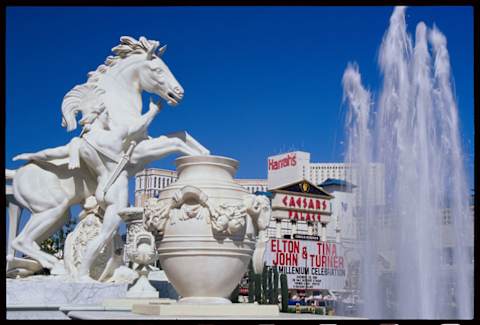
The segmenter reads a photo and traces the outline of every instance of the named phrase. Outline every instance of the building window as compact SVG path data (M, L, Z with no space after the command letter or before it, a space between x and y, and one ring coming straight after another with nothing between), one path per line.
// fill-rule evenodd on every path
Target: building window
M313 222L312 225L312 229L313 229L312 233L313 235L317 235L319 233L319 229L318 228L319 222Z
M281 229L282 224L281 219L276 219L276 236L274 237L278 238L282 238L282 233Z
M312 235L314 234L313 230L314 232L313 226L313 222L307 222L307 233L308 235Z
M291 234L292 236L297 233L297 222L294 220L292 220L291 223Z
M452 219L450 209L445 209L443 212L443 223L444 225L448 225L452 224Z
M453 265L453 247L445 247L443 248L442 257L442 263L448 265Z

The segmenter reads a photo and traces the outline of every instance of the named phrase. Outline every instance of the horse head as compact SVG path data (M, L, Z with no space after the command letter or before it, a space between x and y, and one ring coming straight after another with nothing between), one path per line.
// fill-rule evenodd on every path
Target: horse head
M137 40L128 36L121 36L120 44L112 49L114 56L108 56L104 63L98 66L96 70L88 73L88 79L86 83L75 87L65 95L62 105L62 126L66 127L69 132L77 128L76 117L77 113L81 111L83 119L94 113L95 108L103 106L112 114L111 108L121 111L121 107L127 105L128 110L133 108L141 112L140 94L143 90L159 96L172 106L177 105L183 98L184 90L165 63L161 58L166 49L166 45L160 47L159 41L149 40L142 36Z
M140 87L150 93L156 94L166 100L169 105L174 106L178 104L183 99L184 91L182 87L176 79L168 67L161 58L166 49L166 44L154 53L154 48L146 54L145 68L139 70L139 77ZM159 46L159 42L156 42L155 46Z
M135 78L137 81L140 89L157 95L163 98L170 105L175 106L182 100L184 92L183 88L176 79L168 67L161 58L166 49L166 45L159 48L160 44L158 41L148 40L144 37L140 37L138 41L133 38L126 36L120 38L121 44L111 50L121 58L126 57L131 57L131 62L136 61L135 68ZM124 65L128 66L131 63L125 62Z

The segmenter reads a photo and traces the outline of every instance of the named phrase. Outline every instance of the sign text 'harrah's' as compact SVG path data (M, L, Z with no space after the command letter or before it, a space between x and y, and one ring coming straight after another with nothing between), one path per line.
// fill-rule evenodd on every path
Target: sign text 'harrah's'
M297 164L296 159L296 153L291 153L293 154L286 154L288 155L284 158L276 160L272 158L268 160L268 170L277 170L286 167L290 166L294 166Z

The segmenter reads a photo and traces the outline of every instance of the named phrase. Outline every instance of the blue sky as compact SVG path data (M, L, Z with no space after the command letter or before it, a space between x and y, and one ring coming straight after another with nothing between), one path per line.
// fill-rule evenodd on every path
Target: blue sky
M64 95L74 86L85 82L87 73L103 62L122 35L143 36L169 45L163 58L185 90L185 98L177 108L166 107L151 125L150 134L155 136L179 130L186 130L215 154L228 156L240 160L239 178L266 178L266 157L290 150L310 151L312 161L319 162L343 161L344 148L342 144L345 109L342 104L341 78L348 61L357 61L364 82L376 95L381 81L377 63L379 46L393 8L385 7L77 7L8 7L6 17L6 167L15 169L23 163L10 161L17 154L65 144L80 130L68 134L61 126L61 103ZM474 141L473 100L473 9L469 7L410 7L407 11L407 23L410 33L414 33L416 24L422 20L429 26L435 24L447 37L462 127L461 131L471 187L473 184L473 149ZM173 169L173 157L151 166Z

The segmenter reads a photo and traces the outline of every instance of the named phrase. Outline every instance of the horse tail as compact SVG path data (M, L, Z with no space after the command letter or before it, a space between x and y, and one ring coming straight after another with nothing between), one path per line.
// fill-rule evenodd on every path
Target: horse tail
M13 179L16 174L16 170L6 169L5 170L5 178L6 180L10 180Z

